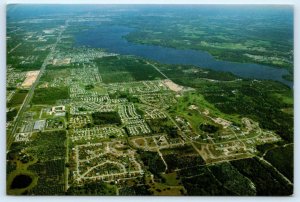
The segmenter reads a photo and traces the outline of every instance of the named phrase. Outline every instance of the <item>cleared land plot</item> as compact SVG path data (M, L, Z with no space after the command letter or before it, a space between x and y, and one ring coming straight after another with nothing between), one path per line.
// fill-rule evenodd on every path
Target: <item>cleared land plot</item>
M183 87L178 85L170 80L164 80L164 84L167 86L168 86L169 89L175 92L180 92L183 88Z
M29 71L28 73L27 71L26 78L22 84L22 87L27 88L31 87L31 86L35 81L37 77L38 76L40 71Z

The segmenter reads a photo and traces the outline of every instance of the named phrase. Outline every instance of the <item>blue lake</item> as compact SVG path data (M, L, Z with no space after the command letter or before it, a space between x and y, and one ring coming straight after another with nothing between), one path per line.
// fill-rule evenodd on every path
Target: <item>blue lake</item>
M87 46L97 48L102 48L110 52L126 55L133 55L142 57L148 59L154 60L161 63L170 64L184 64L193 65L213 70L231 72L236 75L244 78L274 80L278 81L287 85L293 88L293 83L282 78L283 75L288 74L287 70L263 65L248 63L239 63L217 60L211 55L205 51L187 50L183 50L158 46L132 43L128 41L123 37L135 29L123 26L112 26L102 25L95 28L80 32L75 35L76 46Z

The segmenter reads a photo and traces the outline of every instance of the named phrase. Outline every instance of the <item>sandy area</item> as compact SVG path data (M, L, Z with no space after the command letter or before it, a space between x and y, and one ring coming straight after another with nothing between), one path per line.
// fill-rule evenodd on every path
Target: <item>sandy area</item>
M169 89L173 91L178 92L184 89L183 88L183 87L178 85L170 80L167 79L162 82L169 88Z
M28 73L27 71L26 78L22 84L22 87L29 88L27 87L31 87L31 86L35 81L37 77L38 76L40 71L29 71Z

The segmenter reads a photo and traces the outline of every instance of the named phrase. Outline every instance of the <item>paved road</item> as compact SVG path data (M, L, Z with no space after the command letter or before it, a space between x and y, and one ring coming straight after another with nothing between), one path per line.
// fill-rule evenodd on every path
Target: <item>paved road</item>
M14 135L21 119L22 117L22 115L25 111L31 100L33 96L34 91L39 82L39 81L45 70L49 60L52 57L56 47L60 40L63 32L67 26L68 25L68 21L66 21L65 24L64 29L63 27L58 35L56 42L52 45L50 53L48 54L43 63L40 69L39 75L38 75L36 80L31 87L21 106L20 110L19 110L15 120L14 126L10 134L7 138L7 151L8 151L14 139Z
M23 43L20 43L18 44L12 49L7 53L10 54L12 52L22 44Z
M170 80L166 75L157 68L154 64L147 62L146 63L150 65L158 71L161 75L165 77L165 78Z
M264 165L267 165L268 166L276 172L286 183L293 186L293 183L284 175L276 168L270 163L263 158L261 157L257 157L260 161L264 163Z

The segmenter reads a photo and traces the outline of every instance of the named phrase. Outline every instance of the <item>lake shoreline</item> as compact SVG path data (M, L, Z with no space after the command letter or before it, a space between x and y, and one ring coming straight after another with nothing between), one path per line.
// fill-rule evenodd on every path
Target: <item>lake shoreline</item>
M263 80L273 80L278 81L292 88L294 83L283 78L283 76L289 74L288 70L282 68L252 63L244 63L218 60L207 51L203 51L188 49L179 49L154 45L146 45L128 41L125 36L134 30L134 28L123 26L119 26L115 25L111 26L107 25L102 25L95 28L76 33L75 36L75 46L89 46L95 48L102 48L109 52L111 52L123 55L133 55L167 64L182 65L193 65L201 68L210 69L217 71L230 72L237 76L243 78Z

